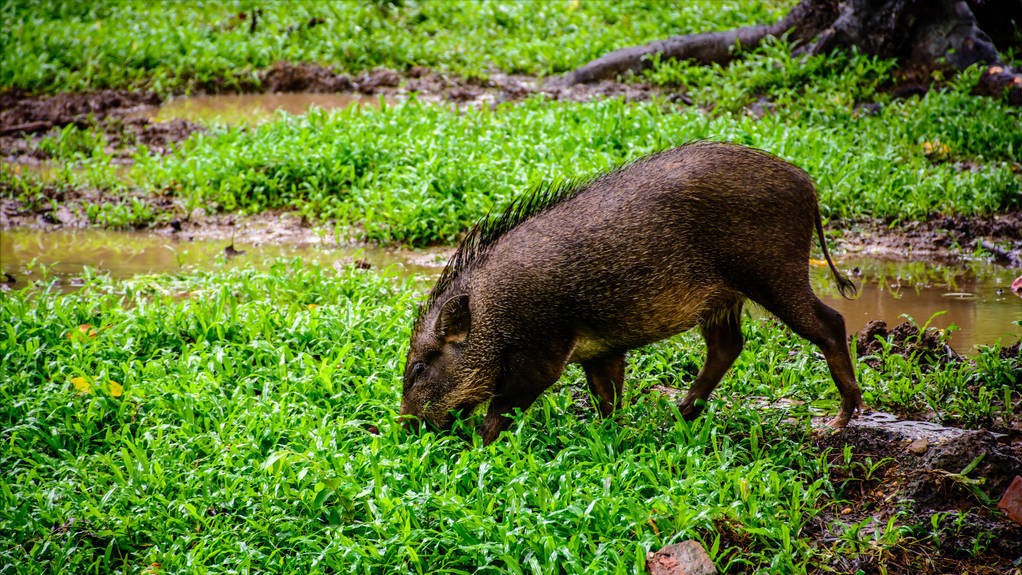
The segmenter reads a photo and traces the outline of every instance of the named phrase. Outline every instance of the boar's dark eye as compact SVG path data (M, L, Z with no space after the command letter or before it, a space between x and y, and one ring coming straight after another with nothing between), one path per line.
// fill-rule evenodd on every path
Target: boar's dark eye
M412 367L410 378L414 384L414 382L418 377L425 369L424 363L420 361L415 363Z

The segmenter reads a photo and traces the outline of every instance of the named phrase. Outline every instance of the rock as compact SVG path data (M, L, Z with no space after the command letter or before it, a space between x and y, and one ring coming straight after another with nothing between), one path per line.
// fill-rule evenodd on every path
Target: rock
M360 75L356 83L359 90L366 93L374 93L378 88L385 87L397 87L400 83L400 77L395 71L384 68L377 68Z
M920 437L911 441L907 448L911 452L917 454L922 454L926 452L928 448L928 440L924 437Z
M336 73L329 68L313 64L292 64L284 62L278 62L261 74L261 84L265 90L273 92L346 92L354 89L354 84L350 78L343 74Z
M666 546L658 551L648 553L646 563L647 569L651 575L716 575L717 571L710 558L701 544L693 539Z
M997 506L1012 520L1022 526L1022 477L1016 475L1004 494Z

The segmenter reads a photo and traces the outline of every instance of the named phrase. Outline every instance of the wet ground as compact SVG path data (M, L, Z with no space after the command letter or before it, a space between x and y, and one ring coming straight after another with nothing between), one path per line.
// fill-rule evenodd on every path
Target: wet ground
M1022 322L1022 299L1010 291L1011 283L1022 271L982 262L963 264L944 264L928 261L846 257L839 260L839 266L844 270L859 270L854 280L859 287L859 297L853 300L847 300L837 295L832 278L826 268L814 266L814 287L827 304L841 312L845 318L848 334L860 331L871 321L883 321L892 328L904 322L908 316L920 326L927 325L940 329L956 326L950 338L953 347L961 353L974 353L976 345L1007 344L1022 337L1022 326L1011 322Z
M101 230L5 230L0 236L0 260L9 288L15 289L56 279L58 289L72 289L81 282L87 267L94 273L107 274L116 279L126 279L137 275L213 269L228 266L247 266L267 264L278 258L296 258L328 266L359 265L398 275L420 274L424 275L439 274L448 254L443 250L421 251L382 248L375 246L360 247L338 246L326 231L320 234L311 233L299 243L261 243L257 245L246 241L225 241L221 239L198 239L190 241L179 237L155 235L141 232L124 232Z
M397 101L394 97L356 93L342 93L279 92L262 94L230 94L202 95L172 98L157 106L142 107L128 114L128 118L143 118L160 123L177 120L193 122L214 122L230 124L259 123L271 120L278 110L293 115L303 115L312 107L328 110L345 109L354 106L379 106L381 101L392 103Z
M15 279L7 287L16 288L47 279L56 279L61 287L74 287L87 266L116 278L226 265L259 265L279 257L296 257L326 265L344 265L354 261L396 274L419 274L428 278L439 273L451 249L415 250L341 246L331 230L306 228L302 235L287 235L285 224L276 235L249 232L244 226L234 226L234 239L226 239L220 234L205 237L178 233L158 234L96 230L48 230L14 229L0 233L0 261L5 272ZM845 316L849 334L857 332L873 320L882 320L892 327L904 322L907 315L919 324L943 329L955 325L950 342L960 353L975 353L975 345L1007 344L1022 337L1022 327L1011 322L1022 322L1022 299L1012 293L1009 287L1018 271L979 261L964 265L858 258L839 260L841 269L857 272L855 279L861 290L857 300L846 300L837 295L828 269L818 265L811 266L814 284L821 297ZM244 254L229 256L224 251L229 244Z

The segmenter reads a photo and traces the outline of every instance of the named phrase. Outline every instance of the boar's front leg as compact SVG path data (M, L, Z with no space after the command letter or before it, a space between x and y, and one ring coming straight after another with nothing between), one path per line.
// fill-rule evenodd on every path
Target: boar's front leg
M570 343L553 343L545 350L529 349L510 351L505 356L502 378L491 401L481 429L484 446L492 443L501 433L509 427L512 421L509 415L517 408L524 411L538 398L541 393L555 383L565 367L570 351Z
M608 417L616 408L620 406L622 393L625 368L625 353L621 353L601 358L582 362L582 366L585 372L589 388L592 394L600 400L598 408L601 416Z

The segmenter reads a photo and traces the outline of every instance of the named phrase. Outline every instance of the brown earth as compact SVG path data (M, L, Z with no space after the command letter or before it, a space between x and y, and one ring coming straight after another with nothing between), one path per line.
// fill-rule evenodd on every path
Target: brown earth
M817 572L878 574L882 573L961 574L993 575L1007 573L1022 554L1022 527L996 510L996 504L1015 476L1022 472L1022 445L1005 443L987 430L964 431L943 442L910 441L881 427L851 427L837 431L824 431L815 437L812 444L829 460L830 480L838 489L838 499L820 515L812 519L803 534L814 538L823 556L831 555L828 564L817 566ZM841 537L849 526L862 525L859 537L868 541L855 553L848 553L848 542ZM897 542L893 545L868 544L875 537L881 538L885 531ZM900 539L889 530L903 529ZM847 460L843 452L850 446L851 459Z
M39 148L40 141L47 135L53 135L56 130L72 124L82 129L94 127L106 135L110 145L106 152L117 158L129 158L137 145L145 145L153 152L166 153L172 144L188 137L193 133L203 129L200 125L182 120L166 122L154 122L146 118L131 115L145 108L157 105L162 101L157 94L149 92L134 92L115 90L102 90L82 93L63 93L50 96L38 96L16 91L0 92L0 154L5 162L30 163L50 158L49 154Z
M893 415L874 422L855 420L846 428L837 431L826 426L824 417L814 418L815 429L808 442L809 448L828 461L828 479L836 491L831 499L822 498L817 513L806 522L798 536L811 539L815 556L807 571L812 574L834 573L875 575L909 573L920 575L999 575L1011 572L1022 552L1022 527L997 509L997 503L1015 477L1022 472L1022 445L985 430L966 430L910 421L893 421ZM703 534L703 541L712 541L715 535L720 535L718 564L726 564L761 544L738 518L721 517L714 520L714 529ZM788 407L776 404L763 407L775 409ZM787 430L777 429L781 437Z
M842 236L838 243L839 251L858 255L955 261L964 257L970 257L978 251L985 252L991 260L1006 266L1022 266L1022 210L1015 210L1004 214L976 216L933 214L918 221L899 221L897 225L877 219L865 218L849 222L831 221L827 228L841 231Z

